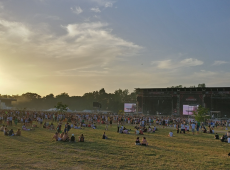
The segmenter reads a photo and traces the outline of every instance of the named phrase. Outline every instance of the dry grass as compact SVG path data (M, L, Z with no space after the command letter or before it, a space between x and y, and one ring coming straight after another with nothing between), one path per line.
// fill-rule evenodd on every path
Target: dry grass
M77 142L75 143L50 141L55 131L38 128L34 131L22 131L22 136L18 137L11 137L0 135L0 169L67 169L71 170L100 169L230 169L230 159L227 155L230 151L230 144L224 143L214 139L213 135L207 134L191 135L193 134L175 134L175 129L174 131L175 137L171 138L167 137L169 129L160 129L154 134L144 134L149 144L147 147L134 145L134 143L136 136L132 130L130 135L122 134L117 134L115 125L106 132L106 133L110 139L106 140L102 140L102 135L104 131L104 126L100 126L99 128L94 130L90 128L86 128L81 130L71 129L70 134L74 133L76 137L83 133L85 137L86 142L82 143ZM13 126L14 132L19 126L17 127ZM132 125L126 127L133 129Z

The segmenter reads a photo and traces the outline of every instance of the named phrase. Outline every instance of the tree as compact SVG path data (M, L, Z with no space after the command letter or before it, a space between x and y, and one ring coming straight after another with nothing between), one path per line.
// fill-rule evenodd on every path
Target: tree
M170 88L183 88L183 86L181 85L177 85L179 86L173 86Z
M41 96L35 93L28 92L24 94L22 94L22 98L23 97L31 101L32 100L40 99L41 97Z
M69 97L68 93L64 93L66 92L62 93L56 96L56 98L69 98L70 96Z
M203 84L198 84L198 87L203 88L207 87L206 86L205 83L201 83Z
M63 104L61 103L63 102L58 102L56 106L54 107L61 112L61 113L65 111L67 111L68 107L67 105Z
M209 111L208 109L203 107L202 107L200 104L198 108L195 112L194 110L193 113L195 116L195 120L199 122L203 122L206 120L204 119L209 119L210 117L211 116L207 116L207 115Z
M54 95L52 93L50 94L45 96L44 98L47 99L54 99Z
M119 110L118 115L124 115L124 111L123 110Z

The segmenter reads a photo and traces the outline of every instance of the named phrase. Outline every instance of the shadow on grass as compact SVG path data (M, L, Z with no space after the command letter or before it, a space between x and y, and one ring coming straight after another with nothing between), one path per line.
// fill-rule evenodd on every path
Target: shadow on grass
M12 136L11 138L14 140L22 142L30 142L35 141L30 138L23 136Z

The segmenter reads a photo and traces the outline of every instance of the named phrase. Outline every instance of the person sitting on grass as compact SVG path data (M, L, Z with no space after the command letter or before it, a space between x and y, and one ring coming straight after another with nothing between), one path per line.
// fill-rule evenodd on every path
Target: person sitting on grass
M91 129L96 129L97 128L95 124L94 122L94 124L92 123L91 127L93 128Z
M145 126L143 129L143 132L147 132L147 128Z
M75 138L73 133L70 140L70 142L75 142Z
M215 139L219 139L219 135L216 133L214 137Z
M137 129L135 132L136 135L139 135L140 131Z
M140 133L138 134L143 135L144 135L142 129L140 129Z
M79 135L79 142L84 142L84 138L83 133L80 137Z
M207 131L205 127L203 127L203 133L207 133Z
M58 132L56 132L53 137L52 140L55 139L57 142L58 140Z
M4 132L3 130L5 136L8 136L8 130L5 126Z
M150 126L149 125L148 131L149 133L153 131L152 130Z
M50 130L54 130L54 126L53 123L51 123L50 128Z
M227 132L227 137L230 138L230 131Z
M105 135L105 131L102 137L102 139L107 139L109 138Z
M19 128L15 134L15 136L21 136L21 130Z
M46 121L43 125L43 128L46 128Z
M15 135L13 131L13 130L12 128L9 132L9 136L14 136Z
M74 124L74 129L79 129L81 128L77 126L77 123Z
M140 142L139 137L137 137L135 143L136 145L140 145Z
M227 142L227 138L228 140L227 135L223 135L221 138L221 142Z
M170 131L168 137L173 137L173 133L174 132Z
M5 125L3 125L0 129L0 131L4 131L5 127Z
M140 128L137 126L133 127L138 130Z
M60 134L58 138L58 141L61 141L63 136L64 136L64 132L60 133Z
M145 137L143 137L141 145L146 146L148 145L147 141Z
M27 129L25 125L25 122L22 127L22 130L29 131L31 129Z
M62 138L63 143L64 142L68 142L69 140L69 138L67 132L65 132Z
M214 128L211 128L213 135L214 133Z
M128 130L126 128L124 131L123 129L123 134L129 134Z

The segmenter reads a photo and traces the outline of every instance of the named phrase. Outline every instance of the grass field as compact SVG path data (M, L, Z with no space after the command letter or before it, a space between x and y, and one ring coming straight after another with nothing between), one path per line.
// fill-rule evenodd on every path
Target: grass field
M125 126L132 129L131 134L118 134L116 131L116 124L105 133L111 139L105 140L102 139L102 135L104 131L104 124L97 129L86 128L79 130L75 129L71 129L69 133L70 134L74 133L76 138L83 133L85 137L85 143L75 142L77 143L51 141L54 131L47 130L42 128L37 128L33 131L22 131L22 136L16 136L12 137L4 136L2 131L0 138L0 169L86 169L157 169L230 169L230 159L227 155L230 151L230 144L220 142L220 140L215 140L211 134L201 134L197 135L187 134L176 134L174 129L175 137L171 138L167 137L168 133L171 129L159 129L156 133L152 134L138 135L142 138L144 135L150 145L146 147L133 145L136 138L133 130L133 126ZM18 127L13 126L14 131L22 126L18 125Z

